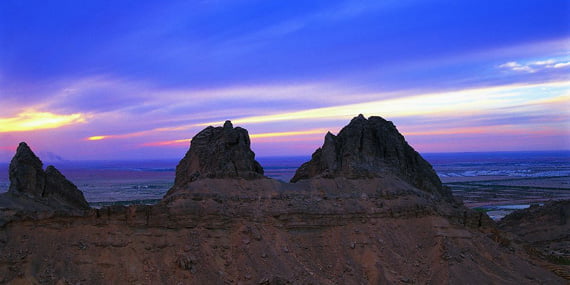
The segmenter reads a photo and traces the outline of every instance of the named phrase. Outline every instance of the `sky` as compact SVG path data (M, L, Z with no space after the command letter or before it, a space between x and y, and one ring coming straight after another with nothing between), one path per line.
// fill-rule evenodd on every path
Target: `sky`
M0 162L10 160L19 142L26 141L43 159L89 160L182 158L193 136L208 125L219 126L227 119L248 130L257 156L308 156L321 145L327 130L336 133L356 115L380 116L392 121L410 144L421 153L444 152L570 150L570 3L565 0L446 1L442 0L284 1L211 0L207 1L58 1L0 0Z

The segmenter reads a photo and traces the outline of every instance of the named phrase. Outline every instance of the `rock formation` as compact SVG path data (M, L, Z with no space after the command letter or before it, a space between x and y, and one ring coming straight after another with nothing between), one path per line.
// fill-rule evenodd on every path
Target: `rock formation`
M46 179L46 186L43 193L43 197L54 201L55 204L66 205L72 208L84 210L90 208L82 192L60 172L55 167L50 165L45 169Z
M45 177L45 173L43 169L43 164L40 159L36 156L25 142L21 142L18 147L16 153L12 159L9 168L9 178L11 183L9 187L9 193L26 195L30 197L41 197L45 188L46 181Z
M392 125L375 116L366 120L359 116L337 136L327 135L327 142L301 170L297 183L286 183L264 177L262 168L254 159L247 132L226 122L223 127L208 127L193 138L189 151L177 167L175 185L157 205L115 206L89 210L80 217L60 216L14 221L7 226L0 223L0 283L47 284L124 284L128 283L173 284L391 284L402 283L425 284L524 284L529 283L566 284L565 280L531 262L520 246L497 242L493 222L483 213L475 212L441 197L444 193L438 180L433 180L433 170L403 140ZM33 167L14 166L23 174L15 174L20 180L14 187L27 193L38 192L34 185L53 185L49 178L41 179L41 162L31 159ZM29 152L17 157L32 157ZM12 210L0 207L0 212Z
M316 177L330 178L335 177L345 177L351 179L361 179L377 177L394 174L419 189L432 193L438 193L446 197L451 197L450 191L444 187L430 164L426 161L410 146L392 123L374 115L367 120L362 114L352 119L350 123L339 132L337 136L330 133L326 134L323 146L314 152L310 161L302 165L297 171L290 182L296 182L300 180Z
M35 155L26 143L23 142L18 145L17 151L10 164L9 171L10 184L8 194L16 199L26 199L32 202L44 205L55 210L87 210L89 206L82 193L73 183L68 180L53 166L48 166L44 172L43 168L43 164L39 158Z
M255 155L250 148L250 140L247 130L239 127L234 128L230 121L226 121L222 127L208 127L200 132L192 138L190 148L183 159L179 163L176 169L176 176L173 188L180 188L184 187L189 183L198 179L205 178L234 178L253 179L264 178L263 174L264 172L261 166L255 159Z

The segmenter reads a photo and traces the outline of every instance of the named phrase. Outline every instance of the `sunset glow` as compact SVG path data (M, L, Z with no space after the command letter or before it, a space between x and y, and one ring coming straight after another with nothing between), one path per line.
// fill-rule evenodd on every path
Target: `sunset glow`
M15 132L22 132L49 129L58 128L74 124L86 122L84 115L78 113L66 115L56 114L48 112L25 111L14 117L0 118L0 133Z
M566 94L570 88L570 81L563 81L550 83L516 86L501 86L486 88L469 89L442 93L410 95L406 97L339 106L306 110L280 114L239 118L232 121L237 124L268 123L268 122L315 119L349 119L359 113L368 114L380 113L386 117L393 118L410 116L431 115L444 116L448 115L485 113L485 111L519 105L546 104L554 102L560 103L559 107L564 108L570 104L570 97ZM543 95L544 90L557 90L551 97ZM202 126L224 124L220 121L200 124Z
M446 3L434 0L418 1L169 1L165 3L142 0L136 5L86 0L22 5L15 1L0 1L3 22L0 42L4 43L0 57L0 148L0 161L10 161L15 146L23 140L41 151L50 152L69 160L179 158L187 151L189 139L208 126L221 126L227 120L251 133L252 147L258 156L277 155L289 156L308 155L321 145L327 130L336 133L356 115L380 116L393 122L419 152L550 150L570 149L570 60L567 3L524 0Z
M86 140L93 141L106 139L108 137L106 136L94 136L86 138Z

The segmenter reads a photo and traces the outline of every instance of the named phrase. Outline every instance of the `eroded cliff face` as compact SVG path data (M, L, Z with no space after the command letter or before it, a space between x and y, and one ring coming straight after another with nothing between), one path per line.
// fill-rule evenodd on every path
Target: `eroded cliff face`
M430 164L421 157L405 140L392 123L381 118L373 116L367 119L362 114L352 119L350 123L339 132L337 136L330 133L326 134L323 146L315 151L311 160L300 167L291 181L294 182L315 177L329 178L342 177L353 179L363 179L376 177L381 178L388 175L396 175L419 189L432 193L439 194L445 197L451 197L451 192L443 186L439 178Z
M159 203L151 206L109 207L91 210L79 217L52 216L19 220L0 226L0 282L23 282L89 284L113 283L214 284L230 283L259 284L387 284L399 283L444 284L532 283L565 284L565 280L531 263L525 251L519 246L503 242L493 223L485 214L472 211L445 197L429 172L426 183L417 182L426 167L401 166L397 163L411 163L419 158L405 158L410 150L389 150L354 141L342 134L343 142L334 142L334 155L330 155L331 160L314 159L300 173L313 169L310 176L293 183L285 183L265 177L250 148L247 132L226 122L223 127L209 127L194 137L190 149L177 168L176 184ZM362 125L358 132L363 141L382 141L375 137L382 135L361 118L355 118L351 124ZM384 121L380 125L390 128Z

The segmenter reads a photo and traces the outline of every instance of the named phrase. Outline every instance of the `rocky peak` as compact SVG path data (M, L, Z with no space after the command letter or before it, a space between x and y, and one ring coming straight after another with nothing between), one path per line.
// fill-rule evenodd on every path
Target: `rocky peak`
M38 197L41 196L45 187L45 174L43 170L43 164L40 159L36 156L30 148L25 142L21 142L18 147L16 153L12 159L9 168L9 178L11 183L9 188L9 192L15 194L21 194Z
M57 209L89 209L88 204L80 190L53 166L48 166L45 172L43 169L43 164L40 159L36 156L26 143L22 142L18 147L15 155L11 161L9 168L9 178L11 183L8 192L14 196L33 200Z
M89 206L82 192L59 171L55 167L50 165L45 169L46 179L46 186L42 196L55 201L63 205L68 205L73 208L82 209L88 209Z
M323 146L315 151L310 161L303 164L297 171L291 182L317 177L327 178L342 177L353 179L380 177L390 174L395 175L419 189L432 193L438 193L451 198L451 193L444 187L430 164L426 161L410 146L392 123L380 117L374 116L367 119L361 114L356 117L335 136L329 132L325 137Z
M183 159L181 160L176 169L175 188L183 187L189 183L198 179L205 178L235 178L252 179L263 178L263 169L259 163L255 160L255 155L250 146L250 140L247 130L240 127L234 127L230 121L226 121L222 127L207 127L192 138L190 148Z

